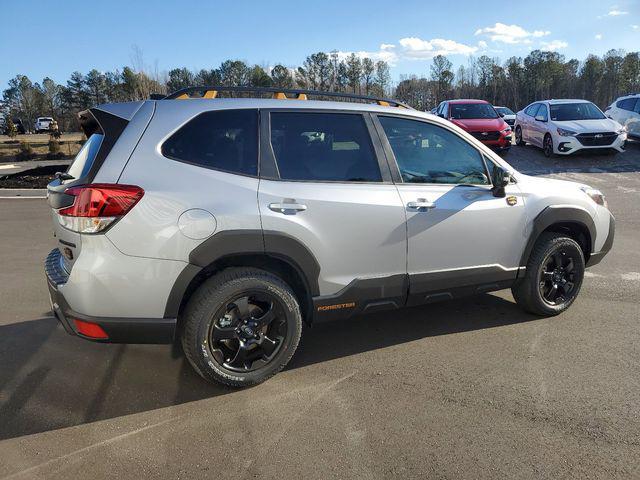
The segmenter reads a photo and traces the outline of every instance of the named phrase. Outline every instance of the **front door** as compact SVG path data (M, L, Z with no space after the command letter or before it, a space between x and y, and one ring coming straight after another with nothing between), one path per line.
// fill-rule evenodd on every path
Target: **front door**
M269 120L269 128L263 128L262 166L272 161L277 178L261 178L258 196L266 249L271 250L270 242L277 242L277 235L284 234L295 239L311 252L320 267L314 309L333 317L379 307L402 306L406 296L406 237L404 208L378 143L378 155L370 134L372 130L369 114L275 109L262 114L263 122Z
M479 150L456 132L430 122L391 116L378 116L381 128L385 135L393 166L397 165L400 181L397 185L407 215L408 267L410 290L409 304L451 297L459 293L471 293L502 288L516 277L519 265L525 220L523 199L517 185L508 185L506 199L493 196L485 159Z

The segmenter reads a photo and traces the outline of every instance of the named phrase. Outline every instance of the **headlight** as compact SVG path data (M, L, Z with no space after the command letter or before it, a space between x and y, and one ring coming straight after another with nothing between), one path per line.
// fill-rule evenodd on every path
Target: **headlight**
M628 132L628 130L627 126L623 126L622 128L617 131L617 134L624 134Z
M604 207L608 209L608 206L605 195L600 191L596 189L589 187L581 187L581 190L591 198L595 203Z
M506 128L502 130L501 129L501 133L503 133L507 134L511 133L511 129L512 128L508 127Z
M568 130L561 128L557 128L557 131L558 135L563 136L573 136L577 135L577 133L573 131Z

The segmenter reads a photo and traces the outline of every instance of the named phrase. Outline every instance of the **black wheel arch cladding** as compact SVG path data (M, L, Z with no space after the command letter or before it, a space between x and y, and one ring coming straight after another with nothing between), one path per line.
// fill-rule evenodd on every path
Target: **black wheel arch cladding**
M586 211L578 207L564 206L548 206L539 213L533 221L533 227L520 260L520 266L526 266L534 246L540 235L546 230L555 225L574 225L588 233L585 255L586 256L591 254L596 236L596 228L593 220L590 214Z
M315 257L305 245L295 238L283 233L270 231L256 230L231 230L219 232L203 242L190 253L189 262L185 267L176 280L168 298L165 309L165 318L176 318L186 293L198 276L203 274L212 265L229 257L269 257L285 263L296 272L303 282L309 298L319 295L319 283L320 266ZM284 281L291 281L285 277Z

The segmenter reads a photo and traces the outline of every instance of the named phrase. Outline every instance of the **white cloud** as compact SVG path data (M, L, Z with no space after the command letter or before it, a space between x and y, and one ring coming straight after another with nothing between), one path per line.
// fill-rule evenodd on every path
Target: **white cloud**
M493 41L510 44L527 43L531 43L531 38L540 38L548 35L552 32L540 30L528 31L516 24L508 25L499 22L492 26L483 28L476 30L475 35L486 35Z
M555 51L568 47L568 43L564 41L558 40L552 40L554 41L546 42L541 42L541 47L540 49L544 51Z
M395 51L395 44L381 44L378 51L337 51L338 58L344 59L352 54L352 53L361 58L369 58L375 61L382 60L394 66L399 57Z
M597 40L601 40L603 38L602 34L596 34L594 38Z
M399 40L402 50L400 53L403 58L414 60L420 60L429 59L439 55L470 55L474 53L478 50L479 46L472 46L460 43L453 40L439 39L424 40L416 37L407 37Z
M640 30L640 25L633 24L635 25L631 25L631 28L634 30Z
M630 12L618 10L617 9L613 9L609 11L606 16L612 17L626 15Z

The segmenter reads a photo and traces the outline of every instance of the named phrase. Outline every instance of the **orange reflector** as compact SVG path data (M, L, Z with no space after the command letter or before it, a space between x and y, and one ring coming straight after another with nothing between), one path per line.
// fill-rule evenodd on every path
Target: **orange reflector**
M100 326L96 324L77 319L74 319L75 324L78 332L79 333L87 337L97 339L108 339L108 336Z

